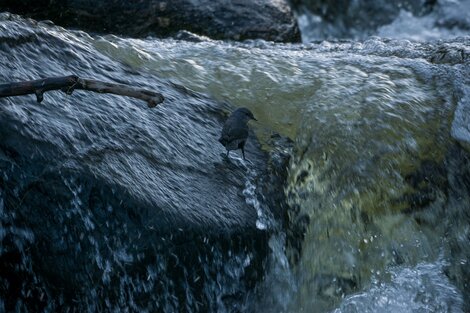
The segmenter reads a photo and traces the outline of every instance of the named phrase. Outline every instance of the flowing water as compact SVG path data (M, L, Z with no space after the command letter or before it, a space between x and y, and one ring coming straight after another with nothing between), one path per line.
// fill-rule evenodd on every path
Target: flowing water
M470 2L466 0L419 0L409 1L405 0L371 1L358 0L354 1L341 1L333 2L326 0L299 0L298 16L303 41L308 42L327 39L332 40L350 38L363 40L372 35L391 38L405 39L422 42L447 38L454 38L460 36L468 36L470 25Z
M212 239L203 238L195 245L210 246L209 252L194 256L194 263L201 269L195 277L183 260L155 256L142 270L126 267L144 258L134 246L134 230L124 225L109 225L117 235L113 239L99 233L98 216L84 201L85 187L65 174L57 174L73 195L68 202L61 202L65 229L69 219L78 219L77 229L61 230L57 239L73 250L83 245L91 246L91 261L98 269L98 277L91 276L82 297L72 297L81 311L156 311L269 312L464 312L469 310L470 205L469 158L466 145L470 138L458 122L463 118L470 94L468 82L469 38L440 43L450 52L433 63L433 46L401 40L369 39L365 41L295 45L274 44L261 41L234 43L216 41L188 42L169 39L135 39L85 34L2 14L0 21L2 46L1 81L21 80L72 72L83 76L113 79L166 89L165 84L178 85L222 103L250 108L259 122L251 126L264 151L272 152L271 138L274 133L292 139L293 143L279 148L290 157L283 189L289 210L283 223L259 197L260 190L257 164L234 157L233 162L243 171L243 200L255 210L256 228L270 231L265 244L267 258L262 263L262 274L248 283L244 277L256 259L255 251L225 247ZM34 136L60 137L64 148L82 154L90 148L77 146L80 136L88 136L87 144L99 150L109 140L130 156L124 161L108 158L112 170L103 173L121 177L124 185L138 193L146 188L125 179L125 162L134 162L144 178L141 184L148 184L146 171L153 173L151 166L139 153L152 158L158 154L146 138L158 139L169 156L160 162L184 162L186 157L203 157L197 149L205 143L192 142L183 149L166 142L165 136L178 136L182 142L186 140L187 126L162 106L164 113L175 119L167 133L159 135L152 131L153 115L144 109L123 110L136 104L122 98L114 113L90 113L85 119L73 103L88 101L96 107L112 104L114 97L98 101L83 94L71 97L48 94L49 104L71 121L52 120L54 113L41 107L16 108L14 98L2 102L3 119L11 116L41 128L42 124L55 123L57 133L47 134L32 131ZM31 298L40 299L37 311L71 310L66 296L51 292L27 247L37 244L36 234L3 199L7 192L2 184L0 192L0 256L9 257L8 251L20 251L17 263L25 279L19 289L17 299L0 299L0 311L13 307L20 312L31 310L24 302ZM172 181L186 181L177 168L159 184L168 185L168 200L181 192ZM120 138L130 136L147 149L141 152L138 147L120 147ZM174 266L179 267L181 280L175 281L167 273ZM184 191L204 197L200 186ZM81 133L82 129L105 132L103 136ZM112 216L120 207L115 204L105 208ZM3 184L11 180L12 172L4 171ZM205 304L196 295L198 287L203 291ZM2 154L2 164L9 164L11 156ZM218 152L210 150L210 158L219 158ZM382 34L392 31L390 27L379 29ZM199 101L188 100L188 105L197 106ZM99 165L91 169L101 175ZM445 62L453 52L457 57ZM292 229L299 229L298 235L292 235Z

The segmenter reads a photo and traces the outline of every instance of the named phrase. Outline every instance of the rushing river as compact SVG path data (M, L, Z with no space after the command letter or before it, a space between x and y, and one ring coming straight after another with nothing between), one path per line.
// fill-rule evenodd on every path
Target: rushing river
M470 310L470 180L469 132L466 125L470 95L469 68L470 41L468 37L439 43L440 50L433 44L375 38L362 41L324 42L298 45L278 44L256 41L237 43L206 40L191 42L168 39L130 39L107 35L92 35L4 14L0 16L0 81L5 82L69 74L133 84L161 91L168 100L160 107L148 109L127 98L76 92L72 96L50 91L40 106L29 96L0 100L2 177L0 181L0 269L1 285L0 311L37 312L76 311L155 312L465 312ZM211 225L203 220L222 220L226 230L242 223L223 210L237 210L232 197L238 197L256 213L246 217L257 223L252 246L234 240L229 246L209 235L195 238L198 253L185 255L177 242L163 257L166 237L153 234L151 203L183 210L185 218L155 222L175 226L170 231L178 233L184 229L184 219L203 229ZM251 140L260 142L246 163L234 154L231 167L209 188L211 172L230 166L219 161L223 150L216 141L221 112L247 106L257 118ZM288 211L277 215L265 197L275 197L260 186L261 164L276 151L288 157L286 177L278 176ZM90 180L104 186L112 176L111 189L89 189ZM121 194L134 195L133 202L111 200ZM192 204L206 206L204 214L192 213ZM131 209L136 205L145 212L135 216ZM291 139L273 145L272 140L279 137ZM60 186L65 191L49 192L48 187ZM50 237L37 232L49 228ZM385 34L392 29L381 28L378 34Z

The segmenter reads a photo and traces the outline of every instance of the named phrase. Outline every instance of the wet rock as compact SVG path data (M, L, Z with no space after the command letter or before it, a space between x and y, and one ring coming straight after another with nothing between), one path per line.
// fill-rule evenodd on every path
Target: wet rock
M270 146L270 154L268 166L270 176L265 178L265 180L262 185L264 188L262 194L271 194L274 196L267 200L270 207L275 209L278 211L272 211L276 220L285 223L287 222L288 205L287 205L284 193L273 193L274 190L283 190L285 181L286 181L288 175L287 170L290 159L293 146L293 141L276 133L270 136L271 137L268 143Z
M257 212L247 200L247 196L263 198L244 194L248 181L256 182L259 175L268 175L268 156L261 149L252 133L246 147L248 165L221 157L225 150L217 141L225 116L232 108L177 85L165 82L148 73L135 73L97 52L92 45L75 40L73 48L65 38L52 36L47 29L35 27L33 22L13 18L4 25L3 38L12 33L12 39L0 42L0 56L5 62L0 73L0 81L26 80L73 71L78 75L136 85L161 91L166 96L166 102L155 109L148 109L144 103L122 97L76 92L71 97L58 92L48 92L40 106L33 96L16 97L0 99L0 216L7 231L1 231L0 269L19 268L15 273L0 274L0 279L9 288L0 288L1 297L13 299L7 304L7 312L19 304L34 311L45 302L52 308L63 306L81 311L102 308L112 311L131 306L136 311L177 311L181 309L214 312L230 307L262 277L263 261L267 253L266 232L256 228ZM11 284L19 281L25 282L18 286Z
M447 64L452 65L464 63L466 59L470 56L470 51L468 51L467 47L462 46L458 46L450 44L441 44L431 53L430 62L437 64Z
M77 28L89 31L104 33L114 33L132 36L145 36L149 35L166 36L172 35L181 30L185 30L216 39L230 39L234 40L255 39L261 39L286 42L295 42L300 41L300 35L292 12L286 1L270 0L204 1L200 0L194 1L188 0L166 1L149 0L133 1L120 1L110 0L90 1L86 0L58 1L11 1L7 0L0 3L0 9L28 16L37 19L49 19L62 26Z
M276 133L272 134L267 144L271 147L268 165L268 171L261 177L260 182L262 189L261 194L271 196L268 198L264 198L280 228L286 232L286 252L291 263L294 264L300 259L302 245L309 222L309 216L304 214L299 214L299 206L292 206L287 202L288 198L284 190L286 182L288 178L288 166L291 159L292 151L294 143L290 138L284 137ZM276 192L281 190L284 192Z
M406 175L405 180L412 191L405 193L400 201L406 204L406 208L402 212L409 213L414 212L429 207L429 205L438 199L443 197L447 197L446 193L448 186L448 181L446 169L443 163L439 163L429 160L424 160L417 171Z

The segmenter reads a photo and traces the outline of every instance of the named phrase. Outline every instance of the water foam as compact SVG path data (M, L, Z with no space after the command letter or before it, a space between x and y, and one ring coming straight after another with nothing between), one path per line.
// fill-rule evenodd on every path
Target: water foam
M336 313L351 313L355 312L368 313L384 313L388 312L392 313L433 312L447 312L458 313L463 312L463 301L462 296L455 286L454 287L444 273L446 262L439 260L434 263L421 263L413 267L398 267L390 270L391 279L389 282L377 281L373 281L370 289L348 297L341 303L340 307L333 311Z

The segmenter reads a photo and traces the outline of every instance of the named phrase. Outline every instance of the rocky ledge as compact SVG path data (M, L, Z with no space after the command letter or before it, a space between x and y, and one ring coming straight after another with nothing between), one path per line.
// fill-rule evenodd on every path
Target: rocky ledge
M0 3L0 10L19 14L39 20L49 19L59 25L69 27L82 29L88 31L141 37L150 35L163 36L171 36L181 30L185 30L216 39L242 40L247 39L260 39L283 42L300 42L300 35L296 21L288 3L284 0L241 0L231 1L177 0L173 1L151 0L130 1L102 0L95 1L83 0L59 1L45 1L27 0L23 1L7 0Z

